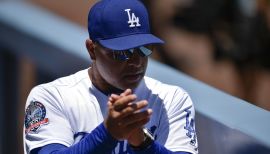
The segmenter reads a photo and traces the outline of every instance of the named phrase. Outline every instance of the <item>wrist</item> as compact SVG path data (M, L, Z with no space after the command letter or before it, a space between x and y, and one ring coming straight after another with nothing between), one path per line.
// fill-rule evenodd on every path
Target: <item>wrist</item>
M141 145L145 140L145 136L143 130L143 128L141 128L137 129L138 130L132 132L132 135L128 138L128 142L130 145L135 147Z
M110 126L107 121L108 120L104 120L103 124L104 128L109 135L114 139L118 141L120 140L116 135L115 137L114 133L112 133L111 129L113 128L111 127Z
M134 150L143 150L147 148L153 143L154 139L152 135L148 130L149 129L143 128L142 132L143 134L143 138L140 143L134 144L133 144L129 142L129 146Z

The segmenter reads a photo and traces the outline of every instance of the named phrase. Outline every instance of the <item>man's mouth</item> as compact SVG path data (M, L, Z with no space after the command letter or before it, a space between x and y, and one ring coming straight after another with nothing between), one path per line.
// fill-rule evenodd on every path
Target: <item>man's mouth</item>
M138 72L136 73L128 74L124 76L126 78L124 79L128 79L126 80L132 82L137 82L138 81L143 77L144 73L142 72Z

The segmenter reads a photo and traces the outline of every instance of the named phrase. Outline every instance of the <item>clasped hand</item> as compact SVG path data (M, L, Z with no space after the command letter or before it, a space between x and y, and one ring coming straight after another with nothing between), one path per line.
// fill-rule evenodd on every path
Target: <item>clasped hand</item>
M106 127L109 132L114 138L118 140L122 140L126 139L131 144L135 146L138 146L144 139L144 137L142 129L145 124L150 120L150 117L152 113L152 109L141 110L149 104L146 100L143 100L136 102L136 95L131 93L133 92L129 88L122 93L119 95L113 94L109 97L108 104L108 115L104 122L105 127Z

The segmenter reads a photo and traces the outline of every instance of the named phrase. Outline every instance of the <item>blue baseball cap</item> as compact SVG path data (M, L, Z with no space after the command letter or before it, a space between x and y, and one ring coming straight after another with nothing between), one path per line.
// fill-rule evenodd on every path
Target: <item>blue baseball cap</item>
M148 15L147 11L144 5L138 0L101 0L94 5L89 12L88 19L88 30L91 40L99 43L103 46L110 49L117 50L124 50L138 47L149 44L159 44L164 43L162 40L150 33L150 29Z

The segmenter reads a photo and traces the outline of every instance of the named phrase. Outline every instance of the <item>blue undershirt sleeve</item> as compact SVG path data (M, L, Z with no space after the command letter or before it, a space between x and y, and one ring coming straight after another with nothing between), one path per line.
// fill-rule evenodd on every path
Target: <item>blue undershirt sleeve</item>
M182 151L177 152L173 152L169 150L163 146L158 143L154 141L149 147L143 150L133 150L133 154L148 154L152 153L157 154L192 154L188 152L180 152Z
M81 141L76 144L72 145L71 147L67 147L63 145L59 144L50 144L40 148L37 150L33 150L32 149L31 154L63 154L86 153L90 154L105 153L112 153L113 150L116 146L118 141L112 137L106 129L103 123L102 123L97 127L89 134L84 137Z

